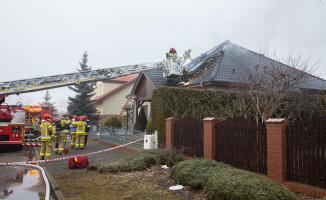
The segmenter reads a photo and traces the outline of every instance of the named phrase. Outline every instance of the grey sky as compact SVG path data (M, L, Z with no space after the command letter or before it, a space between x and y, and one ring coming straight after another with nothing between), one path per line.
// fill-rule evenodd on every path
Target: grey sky
M1 76L0 81L5 81L73 72L77 68L85 50L89 52L89 65L95 68L110 67L163 60L166 52L171 46L182 52L189 47L193 49L192 56L195 57L226 40L257 52L266 51L276 51L281 58L290 51L299 52L315 61L319 60L317 75L326 80L326 1L322 0L253 0L249 1L239 0L223 0L200 1L196 0L150 1L139 0L135 1L93 1L71 0L67 1L21 0L0 0L0 64ZM23 100L25 104L41 102L45 92L36 92L8 98L8 102L14 103L18 100ZM53 100L62 104L63 99L73 94L69 89L64 88L50 90Z

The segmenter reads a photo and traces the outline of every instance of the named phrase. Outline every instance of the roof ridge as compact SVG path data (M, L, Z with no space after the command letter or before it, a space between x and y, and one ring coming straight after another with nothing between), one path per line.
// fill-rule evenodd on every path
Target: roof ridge
M289 66L289 65L277 60L273 59L269 57L265 56L265 54L261 54L254 51L241 46L230 42L231 41L227 40L225 41L230 43L229 44L233 45L242 49L246 51L248 51L256 55L261 56L270 60L276 62L280 64L291 68L302 72L309 76L311 76L318 79L323 80L321 81L326 81L326 80L324 80L324 79L317 76L309 73L305 71L303 71L292 66Z

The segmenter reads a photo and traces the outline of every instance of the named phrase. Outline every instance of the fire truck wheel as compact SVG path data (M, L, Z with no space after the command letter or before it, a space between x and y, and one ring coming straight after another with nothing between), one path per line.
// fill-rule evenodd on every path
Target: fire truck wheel
M17 145L17 150L22 150L23 148L22 144L18 144L20 145Z

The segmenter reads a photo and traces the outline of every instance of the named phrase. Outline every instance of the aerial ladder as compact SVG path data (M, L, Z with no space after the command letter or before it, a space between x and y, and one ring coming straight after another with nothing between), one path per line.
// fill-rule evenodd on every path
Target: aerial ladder
M8 95L32 92L50 89L83 83L93 82L106 80L141 72L147 71L153 69L162 69L163 73L163 77L174 78L172 77L177 77L183 74L182 68L188 57L183 56L181 57L177 57L172 60L168 58L163 61L131 65L108 68L99 69L86 71L80 71L72 73L56 75L40 77L36 78L31 78L19 80L0 82L0 105L4 103L5 99Z

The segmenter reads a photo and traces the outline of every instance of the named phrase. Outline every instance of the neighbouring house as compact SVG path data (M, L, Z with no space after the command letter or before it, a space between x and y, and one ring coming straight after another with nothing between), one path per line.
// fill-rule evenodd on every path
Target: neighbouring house
M127 101L127 95L129 95L138 76L138 74L132 74L127 76L119 77L114 79L96 82L95 86L95 95L91 99L96 101L96 108L100 115L101 124L105 119L109 116L119 116L123 108Z
M168 86L211 89L218 90L227 90L238 86L239 82L245 82L244 77L248 78L253 71L257 70L258 66L263 67L270 65L276 65L283 70L296 70L294 68L269 58L263 55L244 48L228 41L226 41L204 53L185 66L189 71L187 82L181 80L171 79L163 76L163 71L159 69L155 69L140 73L132 89L131 93L136 104L135 108L135 112L138 113L139 109L142 105L146 105L150 107L152 96L152 91L156 88L163 86ZM305 81L301 82L297 87L297 89L302 91L307 90L321 90L326 91L326 81L315 76L302 72L305 76ZM136 124L138 120L137 118L138 114L136 114ZM147 117L149 118L150 112Z

